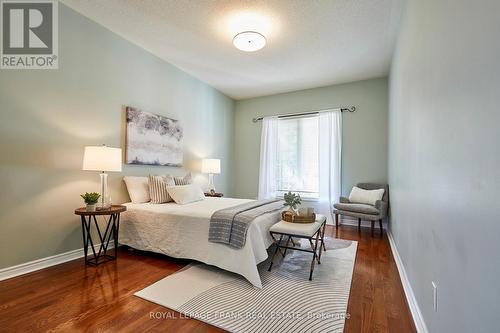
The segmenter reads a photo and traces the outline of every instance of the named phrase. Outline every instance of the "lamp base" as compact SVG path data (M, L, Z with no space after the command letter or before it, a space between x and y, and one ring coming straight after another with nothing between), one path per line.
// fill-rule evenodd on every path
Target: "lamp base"
M111 202L111 198L108 191L108 181L107 183L108 174L107 174L103 172L100 174L101 188L101 201L97 203L96 208L98 210L106 210L110 208L111 208L112 204Z
M208 186L208 192L213 193L215 193L216 192L214 182L214 174L210 173L209 175Z

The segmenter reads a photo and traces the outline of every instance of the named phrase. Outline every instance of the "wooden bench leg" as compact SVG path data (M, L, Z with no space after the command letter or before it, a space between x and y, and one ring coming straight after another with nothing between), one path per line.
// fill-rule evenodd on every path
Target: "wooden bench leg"
M269 265L268 271L271 271L273 265L274 259L279 249L279 244L281 243L283 236L284 235L281 235L279 240L276 244L276 249L271 260L270 267Z
M337 214L335 214L335 220L336 228L340 227L339 226L339 215Z
M315 245L312 262L311 261L311 266L309 279L311 282L312 278L313 272L314 271L314 267L317 255L317 250L319 235L321 231L319 229L318 232L316 234Z
M315 245L314 246L313 242L311 238L309 239L311 250L314 251ZM320 264L320 258L318 256L316 257L318 264Z
M320 229L320 247L318 259L318 264L321 264L321 258L323 248L326 252L326 250L324 242L324 236L326 225L326 221Z
M274 243L278 243L278 241L271 232L271 236L272 238ZM283 250L282 252L281 248L278 249L281 254L283 255Z
M383 222L381 218L379 221L379 223L381 235L383 235Z
M358 231L360 231L361 223L361 218L358 218Z
M283 257L287 256L286 255L287 250L291 239L293 237L289 236L285 246L286 246L285 249L284 254L283 252Z
M324 224L323 223L322 235L321 233L322 238L322 242L323 250L326 251L326 247L324 241L324 236L326 229L326 220Z

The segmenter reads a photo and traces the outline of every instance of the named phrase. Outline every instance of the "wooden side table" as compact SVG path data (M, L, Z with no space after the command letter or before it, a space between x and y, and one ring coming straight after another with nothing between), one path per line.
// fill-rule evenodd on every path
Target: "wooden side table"
M88 212L85 207L76 209L75 214L80 216L81 218L83 241L83 245L85 257L85 263L87 264L96 266L100 264L117 258L119 225L120 217L120 213L126 211L126 206L118 205L113 205L109 209L92 212ZM99 250L96 252L94 241L92 238L91 227L92 221L93 219L100 243ZM104 234L102 232L96 218L97 215L109 216ZM106 254L110 242L113 237L114 247L114 256ZM88 247L90 243L93 256L88 259Z

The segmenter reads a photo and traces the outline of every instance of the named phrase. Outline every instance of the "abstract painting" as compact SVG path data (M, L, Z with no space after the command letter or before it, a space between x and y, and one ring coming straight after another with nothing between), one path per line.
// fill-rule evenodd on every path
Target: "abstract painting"
M132 107L126 107L126 131L126 164L170 166L182 166L183 158L183 131L178 120L142 111Z

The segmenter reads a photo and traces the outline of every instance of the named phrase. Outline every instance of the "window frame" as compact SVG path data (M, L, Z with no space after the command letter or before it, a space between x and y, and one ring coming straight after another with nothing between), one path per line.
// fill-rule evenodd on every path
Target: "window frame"
M307 114L303 115L284 117L277 120L280 121L285 121L295 119L316 118L318 125L318 131L316 132L318 139L318 143L316 148L317 150L317 155L318 161L317 166L318 182L317 186L318 190L317 192L313 191L302 190L280 189L281 186L277 186L280 182L281 184L279 172L277 172L276 183L276 188L277 198L283 198L284 194L289 192L301 194L303 195L301 197L303 201L319 201L320 197L320 186L319 175L320 171L319 158L320 151L319 134L319 114ZM304 196L305 193L317 194L313 196ZM278 147L278 151L277 153L279 157L279 144ZM278 138L279 136L279 124L278 126Z

